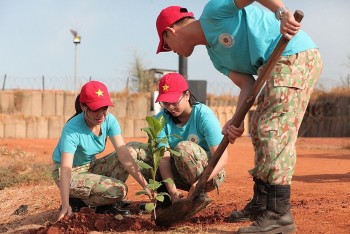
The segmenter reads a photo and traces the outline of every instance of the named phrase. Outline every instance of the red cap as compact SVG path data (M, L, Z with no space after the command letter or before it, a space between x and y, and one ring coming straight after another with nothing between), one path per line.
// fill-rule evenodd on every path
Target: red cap
M156 100L156 102L166 102L173 103L177 102L184 91L188 90L188 86L187 82L183 76L181 74L177 73L169 73L165 75L164 75L159 82L159 94Z
M160 40L158 48L156 53L169 51L164 49L163 48L163 37L162 35L165 29L173 24L177 21L183 18L188 17L194 17L194 15L192 12L188 12L187 9L179 6L171 6L162 10L157 18L156 22L156 26L158 33L159 38Z
M113 104L110 98L107 87L102 83L98 81L90 81L83 86L80 93L80 102L86 104L89 108L90 109L94 111L100 108L107 106L113 106Z

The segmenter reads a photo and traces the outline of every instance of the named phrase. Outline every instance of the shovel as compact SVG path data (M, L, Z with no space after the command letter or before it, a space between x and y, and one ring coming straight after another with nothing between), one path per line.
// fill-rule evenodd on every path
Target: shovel
M159 226L169 227L173 224L181 221L193 215L206 207L212 200L205 195L205 190L208 179L216 165L229 143L228 137L224 136L217 149L208 163L200 177L193 193L188 197L173 204L159 213L155 221L156 225ZM256 96L258 95L273 68L281 56L289 41L289 40L282 36L261 73L255 82L249 94L242 105L237 111L231 123L234 127L239 127L245 116L252 106L255 101ZM301 22L304 15L302 11L298 10L294 14L296 21Z

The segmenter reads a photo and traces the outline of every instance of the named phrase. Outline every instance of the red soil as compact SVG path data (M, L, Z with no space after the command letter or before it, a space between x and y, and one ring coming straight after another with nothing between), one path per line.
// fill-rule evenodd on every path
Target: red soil
M30 185L0 190L0 232L11 233L84 233L95 232L114 233L121 232L125 233L146 232L171 233L179 232L186 233L234 233L241 226L249 225L249 222L241 223L226 223L225 219L231 211L243 208L252 195L252 180L246 171L251 168L253 161L253 150L249 138L242 137L233 145L229 146L230 161L227 167L227 180L220 188L220 195L214 191L208 194L213 200L210 206L193 216L176 224L170 228L157 227L152 219L150 214L140 213L138 207L139 203L147 201L145 197L135 195L141 188L132 178L128 179L129 193L127 199L133 201L130 207L131 215L119 221L111 215L96 215L90 208L84 208L79 212L58 222L56 220L60 203L58 188L54 184L46 185ZM291 207L299 233L350 233L350 138L300 138L297 143L298 159L292 186ZM10 149L20 149L35 154L35 160L51 164L51 153L57 143L57 139L1 139L0 146ZM22 204L28 205L28 212L23 215L10 215ZM112 147L108 145L105 154L112 151ZM147 141L143 139L126 139L126 141L136 140Z

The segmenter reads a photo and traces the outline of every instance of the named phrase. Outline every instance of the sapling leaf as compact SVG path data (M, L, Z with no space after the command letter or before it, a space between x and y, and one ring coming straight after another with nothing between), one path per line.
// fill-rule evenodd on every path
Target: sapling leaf
M180 157L178 156L181 156L181 153L170 148L168 149L172 155Z
M165 124L165 120L164 116L161 115L158 119L158 121L162 128L163 128Z
M148 116L147 115L146 120L149 126L149 128L152 134L152 139L156 137L157 137L159 130L158 131L159 127L159 124L156 118Z
M149 139L155 139L155 138L150 128L142 128L141 130L146 132L148 136Z
M142 161L141 162L137 164L143 169L153 169L150 165Z
M171 186L174 185L174 181L170 178L168 178L164 180L161 182L169 183Z
M158 143L168 144L168 138L166 137L162 138L157 140Z
M156 200L160 201L161 202L165 201L164 200L164 195L157 194L159 195L156 196Z
M146 211L151 212L155 209L155 207L154 203L146 203L145 206Z
M149 181L148 188L149 188L154 191L156 191L161 185L161 183L157 181L155 181L151 179Z
M158 170L160 162L164 155L165 149L165 147L161 147L161 148L156 149L153 155L153 159L154 167L155 170Z
M162 116L158 116L160 117L155 120L158 120L153 122L155 122L154 131L156 134L157 137L160 131L161 131L164 126L165 122L165 120L164 116L160 115Z
M156 136L158 135L162 128L161 123L160 125L159 121L154 121L154 129L153 129Z

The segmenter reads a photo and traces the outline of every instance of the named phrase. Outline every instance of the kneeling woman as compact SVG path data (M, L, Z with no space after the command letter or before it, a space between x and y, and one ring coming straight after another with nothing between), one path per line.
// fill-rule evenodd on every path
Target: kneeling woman
M156 117L163 115L165 119L165 125L157 138L162 138L168 135L168 143L171 148L181 153L181 156L171 156L167 150L164 157L161 161L159 166L161 177L157 180L173 179L175 185L166 184L166 189L172 200L158 205L169 205L178 201L182 196L178 189L193 192L199 178L207 164L209 159L214 153L223 137L219 121L211 109L207 106L196 101L195 97L189 91L187 82L182 75L175 73L169 73L162 77L159 83L159 94L156 101L160 103L163 109ZM228 156L227 151L225 151L210 176L206 187L207 191L213 190L224 181L225 173L224 168L228 160ZM129 142L127 146L133 157L152 165L153 160L144 147L136 142ZM173 134L180 135L182 139L172 136ZM142 173L147 177L146 173Z
M79 97L80 105L76 105L77 112L65 125L58 143L53 153L54 168L53 169L53 177L60 190L62 206L58 219L60 219L66 215L71 215L72 211L72 206L76 205L71 203L77 199L86 205L96 207L96 212L105 213L117 213L118 209L114 205L126 197L128 190L127 186L125 182L129 174L145 189L147 184L134 160L127 149L122 136L120 125L114 116L108 112L108 108L113 105L106 86L102 83L97 81L90 81L83 86ZM115 152L96 160L96 155L104 151L106 146L107 136L115 148Z

